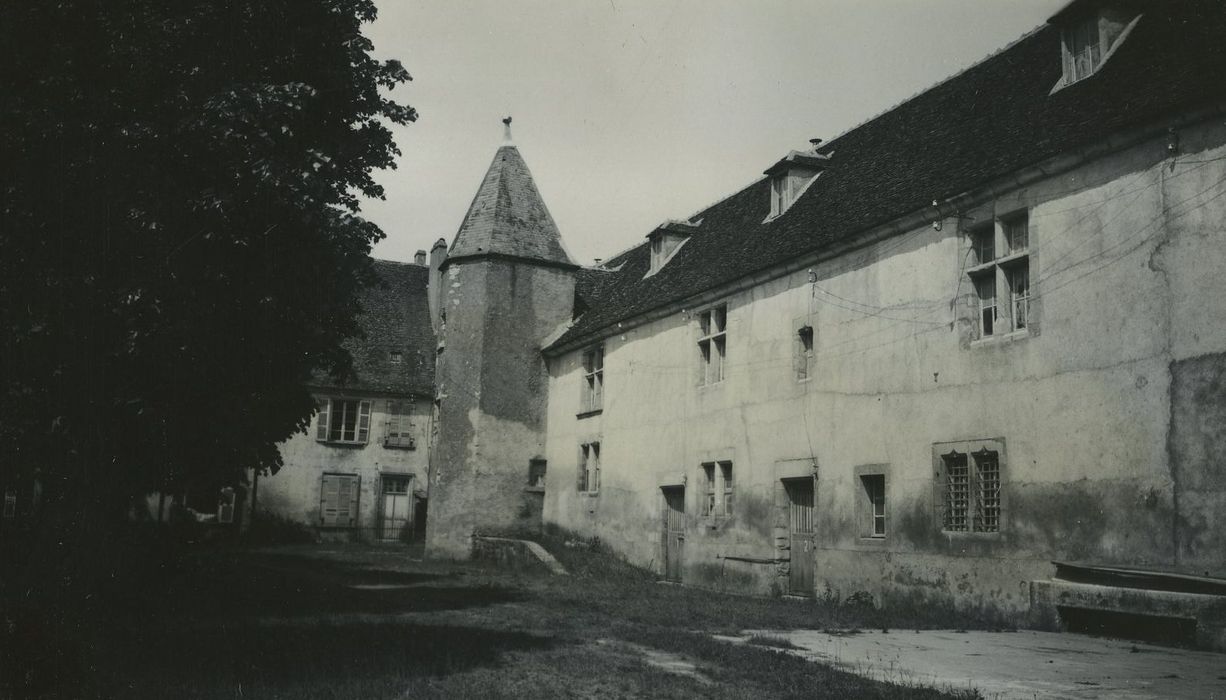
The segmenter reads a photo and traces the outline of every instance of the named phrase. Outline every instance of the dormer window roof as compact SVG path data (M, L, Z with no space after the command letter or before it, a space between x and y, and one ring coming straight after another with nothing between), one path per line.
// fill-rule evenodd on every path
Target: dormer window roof
M1139 13L1131 8L1127 0L1108 1L1100 0L1076 0L1067 5L1048 22L1060 27L1062 32L1061 51L1062 78L1052 89L1053 93L1064 87L1085 79L1097 73L1126 38L1140 19Z
M701 223L701 220L696 222L672 220L668 220L655 229L648 237L650 244L650 259L649 270L646 276L650 277L660 270L677 252Z
M770 180L770 212L766 222L783 215L820 174L827 164L831 154L819 154L816 149L821 139L812 139L813 149L809 151L793 151L763 172Z

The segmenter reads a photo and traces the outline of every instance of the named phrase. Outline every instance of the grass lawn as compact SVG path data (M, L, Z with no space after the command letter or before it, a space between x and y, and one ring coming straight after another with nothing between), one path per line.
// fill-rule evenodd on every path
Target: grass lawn
M784 697L951 698L930 688L881 684L789 655L786 641L764 636L739 645L713 639L712 634L752 629L856 627L930 627L938 622L926 613L897 614L824 602L751 598L656 583L655 577L597 549L569 548L546 542L572 573L566 576L507 571L474 564L413 562L405 549L298 546L273 550L197 550L165 562L130 565L57 626L8 600L0 636L0 697L228 698L615 697L735 698Z

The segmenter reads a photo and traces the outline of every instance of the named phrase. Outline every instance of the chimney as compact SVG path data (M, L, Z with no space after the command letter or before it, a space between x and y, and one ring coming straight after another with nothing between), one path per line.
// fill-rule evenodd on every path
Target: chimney
M414 264L421 266L426 266L426 252L423 250L416 250L414 257Z
M432 326L437 336L440 330L440 320L441 296L443 287L442 274L440 269L448 257L448 250L446 242L443 238L439 238L431 248L429 256L429 273L427 294ZM424 251L419 251L415 257L424 264Z

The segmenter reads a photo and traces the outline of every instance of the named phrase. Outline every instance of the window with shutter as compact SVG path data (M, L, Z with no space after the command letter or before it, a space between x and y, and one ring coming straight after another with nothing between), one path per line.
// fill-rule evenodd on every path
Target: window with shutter
M321 480L320 515L321 525L325 527L353 527L357 523L359 487L360 483L358 475L342 474L323 474Z
M317 426L316 441L327 441L329 436L329 420L331 399L322 399L318 405Z
M386 429L384 440L384 446L390 448L415 449L415 440L413 434L411 418L414 406L412 401L390 401L388 405Z
M332 399L325 399L321 404L317 426L317 440L334 443L355 444L366 444L369 439L371 410L371 401Z

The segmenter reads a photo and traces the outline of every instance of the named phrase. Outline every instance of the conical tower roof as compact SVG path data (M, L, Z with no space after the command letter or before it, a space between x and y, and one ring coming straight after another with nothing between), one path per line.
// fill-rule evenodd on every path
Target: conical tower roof
M506 256L555 264L575 265L562 244L559 231L536 187L530 172L518 150L513 144L507 143L499 148L475 196L452 244L448 261L463 257L492 255Z

